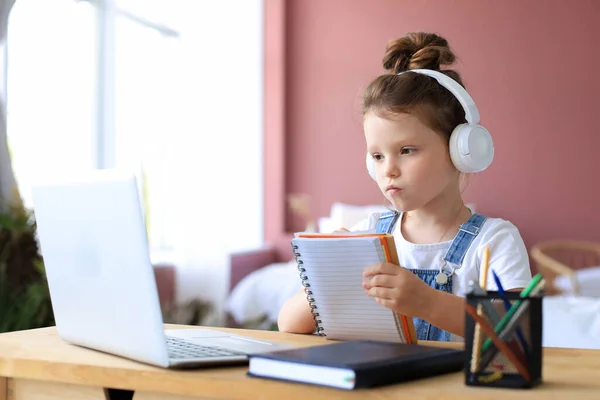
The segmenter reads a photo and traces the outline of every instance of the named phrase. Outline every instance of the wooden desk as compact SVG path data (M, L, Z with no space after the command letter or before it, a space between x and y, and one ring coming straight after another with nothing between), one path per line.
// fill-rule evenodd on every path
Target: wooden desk
M226 367L187 371L166 370L67 344L58 337L54 327L34 330L0 334L0 400L75 399L116 399L127 398L136 400L233 399L378 399L506 399L509 394L511 398L544 399L600 399L600 350L573 350L549 348L544 351L543 384L532 390L477 388L465 386L463 374L457 373L368 390L350 391L246 377L247 367ZM326 344L326 340L317 336L288 334L277 332L222 329L262 339L304 346ZM123 391L109 391L105 388L119 389ZM191 327L175 326L179 328L195 328Z

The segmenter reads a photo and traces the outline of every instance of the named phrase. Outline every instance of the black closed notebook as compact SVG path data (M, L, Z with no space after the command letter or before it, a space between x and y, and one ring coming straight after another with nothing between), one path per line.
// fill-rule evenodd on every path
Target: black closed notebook
M332 344L250 355L248 376L306 383L346 389L354 389L385 385L462 370L465 363L465 350L450 349L413 344L407 344L362 340L352 340Z

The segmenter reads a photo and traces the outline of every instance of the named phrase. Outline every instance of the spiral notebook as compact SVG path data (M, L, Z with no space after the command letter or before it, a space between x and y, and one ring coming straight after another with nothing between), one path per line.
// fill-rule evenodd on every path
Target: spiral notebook
M400 343L417 343L417 337L411 317L398 314L378 304L374 299L366 294L362 284L362 273L367 266L382 262L388 262L399 265L397 252L393 236L388 234L350 233L322 234L297 233L291 242L303 285L312 311L317 333L330 339L341 340L375 340Z

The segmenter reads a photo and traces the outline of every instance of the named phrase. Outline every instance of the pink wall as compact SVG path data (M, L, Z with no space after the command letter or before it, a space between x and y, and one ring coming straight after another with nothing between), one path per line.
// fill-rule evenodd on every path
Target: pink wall
M598 51L600 3L593 0L506 0L497 2L474 0L449 1L445 0L266 0L266 26L279 26L278 38L267 35L266 45L276 43L275 50L281 56L278 76L276 64L266 65L266 97L283 99L283 105L266 102L265 149L285 149L284 153L266 153L265 165L272 169L265 174L266 240L277 245L284 256L288 256L290 233L304 227L285 213L285 193L308 192L313 196L313 208L318 217L327 215L333 201L357 204L381 203L382 197L364 169L364 147L360 111L360 93L369 81L381 72L380 61L387 41L410 31L434 31L446 37L460 59L456 65L479 108L484 123L495 139L496 157L492 167L474 178L466 194L467 201L474 202L480 212L509 219L520 229L528 247L541 239L580 238L600 241L600 152L600 136L597 131L596 116L600 109L600 81L593 76L600 62ZM267 59L273 55L266 46Z

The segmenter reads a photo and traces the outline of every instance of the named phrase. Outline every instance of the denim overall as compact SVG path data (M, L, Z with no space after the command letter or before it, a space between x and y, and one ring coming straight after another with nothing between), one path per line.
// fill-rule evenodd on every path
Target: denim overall
M453 240L443 260L442 266L439 270L413 269L403 266L410 270L431 287L452 294L452 289L453 275L455 270L461 267L465 255L472 242L478 234L486 219L486 217L477 213L473 213L469 220L459 227L459 231ZM418 340L451 341L451 333L443 330L422 319L414 317L413 320ZM398 219L401 214L396 211L381 213L377 222L376 229L376 233L387 233L392 234L395 225Z

